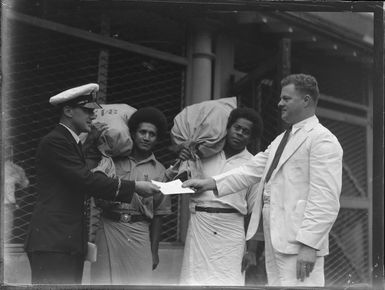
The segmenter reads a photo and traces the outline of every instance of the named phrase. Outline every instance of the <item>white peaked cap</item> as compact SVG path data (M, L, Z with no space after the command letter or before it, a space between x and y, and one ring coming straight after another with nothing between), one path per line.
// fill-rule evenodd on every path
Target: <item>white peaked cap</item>
M55 106L62 105L66 104L93 109L101 108L99 104L96 101L96 94L99 89L99 85L95 83L90 83L85 85L80 86L66 90L54 96L49 99L49 103Z

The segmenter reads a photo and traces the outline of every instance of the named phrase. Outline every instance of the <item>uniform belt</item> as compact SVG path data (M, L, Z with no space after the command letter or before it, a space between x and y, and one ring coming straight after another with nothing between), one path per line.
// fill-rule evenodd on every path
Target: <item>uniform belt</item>
M102 216L109 219L117 222L130 223L138 222L143 221L150 221L150 218L147 217L143 215L132 215L128 213L123 213L105 210L102 211Z
M199 211L211 213L239 213L239 211L233 208L223 208L205 207L195 206L195 211Z

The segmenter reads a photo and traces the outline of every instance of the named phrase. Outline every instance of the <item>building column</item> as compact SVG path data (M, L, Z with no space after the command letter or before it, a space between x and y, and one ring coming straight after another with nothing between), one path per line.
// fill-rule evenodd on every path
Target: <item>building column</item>
M221 32L216 38L215 45L215 54L216 56L214 74L214 80L213 99L217 99L226 97L230 97L231 81L234 69L234 42L233 38Z
M189 80L188 91L186 97L186 105L197 103L211 99L212 93L212 68L215 57L212 51L212 28L207 24L201 21L196 20L192 26L191 40L189 46L189 63L188 82Z
M197 19L192 23L191 28L190 40L188 46L188 51L187 53L189 61L187 69L186 97L184 104L186 106L204 101L211 100L212 98L212 69L215 56L212 52L212 26L202 20ZM189 219L189 197L181 194L180 203L180 220L179 218L180 239L183 243L185 240Z

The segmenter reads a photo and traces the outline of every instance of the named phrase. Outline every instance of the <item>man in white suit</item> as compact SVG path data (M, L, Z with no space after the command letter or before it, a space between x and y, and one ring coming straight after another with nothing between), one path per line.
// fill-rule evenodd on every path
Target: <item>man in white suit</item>
M281 81L281 92L279 106L282 118L290 127L272 142L265 151L256 155L246 164L227 172L207 179L186 181L183 186L195 188L197 194L206 190L214 190L218 196L231 194L260 181L257 199L254 206L247 234L247 240L252 239L256 232L262 211L265 241L266 270L269 286L324 286L324 256L328 254L328 235L337 217L340 206L339 201L342 179L342 161L343 151L336 137L326 128L320 124L315 114L319 93L318 85L316 79L309 75L297 74L288 76Z

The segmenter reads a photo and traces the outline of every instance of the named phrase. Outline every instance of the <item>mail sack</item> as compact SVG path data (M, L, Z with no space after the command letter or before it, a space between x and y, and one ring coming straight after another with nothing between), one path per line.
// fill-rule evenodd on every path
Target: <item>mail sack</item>
M188 106L181 111L174 119L174 124L171 130L171 137L172 141L176 146L176 151L182 147L190 149L193 160L186 162L181 162L178 166L178 175L183 171L188 171L188 177L200 177L201 166L200 162L200 158L206 158L214 155L223 149L225 142L227 122L231 111L236 108L237 104L236 97L206 101Z
M100 159L101 155L112 157L121 156L128 156L131 152L133 145L128 126L128 121L131 116L136 110L136 109L126 104L102 104L102 109L96 109L95 112L96 117L93 121L93 123L103 123L107 125L107 129L102 133L96 142L96 146L88 150L87 155L88 158L98 162ZM83 143L87 138L88 134L83 133L79 136Z
M128 126L128 121L131 116L136 110L136 109L126 104L102 104L102 109L96 110L96 117L95 122L99 122L107 124L107 129L100 137L98 145L99 150L100 150L107 155L112 157L119 156L128 156L131 152L133 146L133 142L131 138Z

